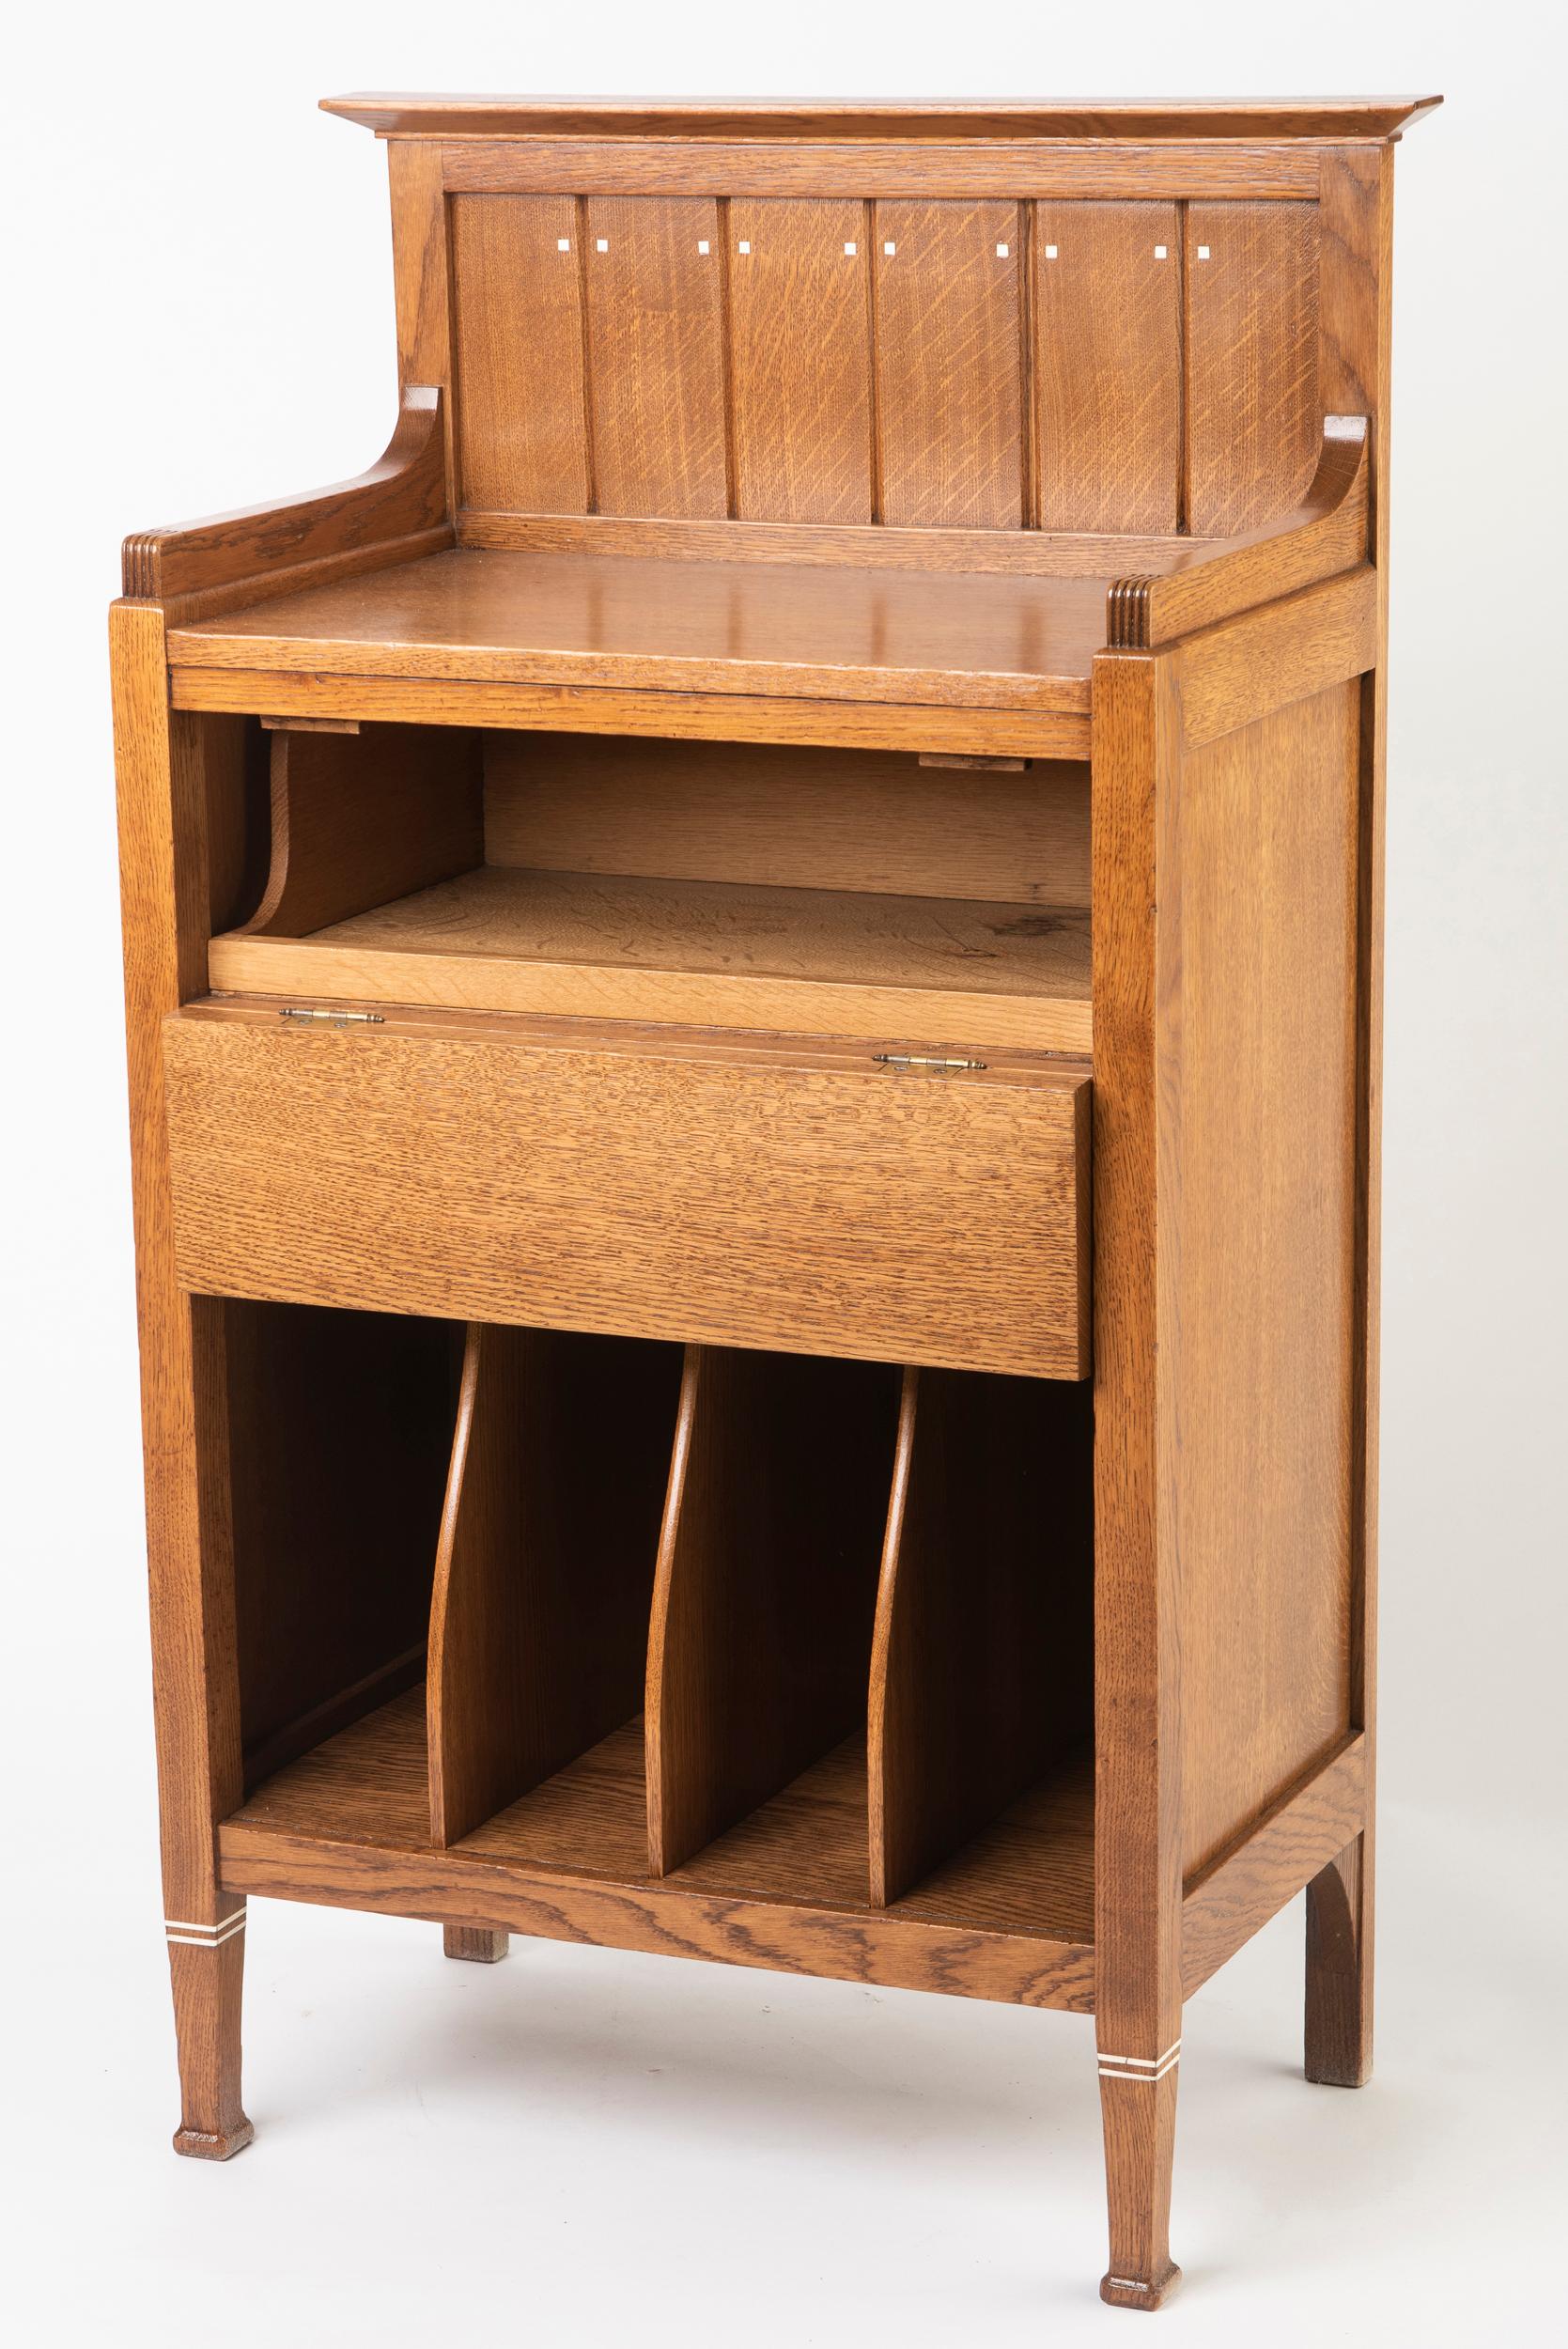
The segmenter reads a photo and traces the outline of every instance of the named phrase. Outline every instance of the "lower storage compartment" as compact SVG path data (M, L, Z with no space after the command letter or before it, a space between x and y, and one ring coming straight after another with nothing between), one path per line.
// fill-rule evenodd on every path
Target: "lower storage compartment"
M235 1437L237 1516L254 1624L273 1589L285 1597L299 1690L315 1698L282 1736L241 1656L247 1743L268 1769L218 1837L225 1886L472 1924L1046 2004L1088 2007L1093 1996L1092 1441L1089 1391L1076 1384L712 1347L233 1304L230 1358L253 1362L236 1403L262 1416ZM291 1426L302 1397L348 1371L355 1447L313 1460L298 1491L287 1439L274 1459L271 1518L240 1502L241 1464ZM395 1463L366 1433L391 1377L413 1416ZM400 1649L388 1676L358 1668L403 1638L422 1594L428 1598L428 1651ZM323 1530L303 1568L294 1532L313 1514ZM402 1566L422 1533L430 1541L423 1580ZM431 1469L438 1439L450 1455L442 1501ZM377 1467L389 1478L366 1522Z

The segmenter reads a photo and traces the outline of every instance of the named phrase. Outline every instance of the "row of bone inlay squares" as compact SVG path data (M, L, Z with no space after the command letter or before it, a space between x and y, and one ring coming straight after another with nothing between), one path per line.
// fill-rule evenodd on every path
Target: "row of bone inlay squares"
M1052 261L1059 259L1059 245L1048 242L1044 248L1044 258ZM738 256L750 256L752 252L751 241L739 240L735 247ZM1161 242L1153 248L1155 259L1164 260L1169 257L1169 247ZM1211 258L1211 247L1201 243L1196 250L1196 257L1203 262ZM999 241L995 246L996 257L1005 259L1010 257L1010 245ZM857 257L859 249L856 241L845 241L843 250L846 257ZM896 242L884 241L881 249L885 257L891 258L896 256ZM571 239L562 238L557 240L557 251L567 255L572 249ZM597 253L603 255L610 252L610 240L601 238L595 241ZM698 255L706 256L710 253L710 240L697 240Z

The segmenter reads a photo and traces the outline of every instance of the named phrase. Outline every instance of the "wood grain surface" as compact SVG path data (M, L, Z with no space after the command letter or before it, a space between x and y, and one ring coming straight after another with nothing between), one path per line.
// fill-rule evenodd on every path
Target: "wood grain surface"
M1107 653L1094 665L1093 985L1103 1025L1095 1045L1094 1159L1095 1896L1096 2035L1100 2059L1144 2069L1146 2079L1100 2074L1110 2252L1102 2297L1155 2308L1178 2279L1168 2247L1177 2070L1153 2077L1181 2036L1182 1720L1177 1578L1163 1478L1171 1447L1163 1432L1174 1403L1160 1282L1167 1234L1159 1186L1170 1161L1161 1121L1172 1113L1160 1054L1171 984L1157 965L1171 880L1159 828L1175 765L1175 698L1169 663L1143 654Z
M498 1963L507 1956L509 1949L509 1936L505 1932L484 1927L446 1924L443 1929L443 1954L450 1959L487 1964Z
M728 196L907 198L1061 197L1116 200L1135 195L1172 200L1192 197L1306 198L1317 191L1317 152L1262 132L1254 140L1154 138L1108 144L1094 136L1006 137L973 143L915 135L900 140L846 133L840 136L806 138L552 135L547 131L506 139L467 134L445 141L444 181L451 191L517 192L577 186L605 193Z
M955 1075L902 1074L876 1065L866 1048L803 1054L798 1064L702 1058L664 1040L640 1050L526 1044L517 1031L440 1034L391 1017L380 1029L291 1029L272 1010L231 1007L170 1021L163 1035L179 1268L200 1290L482 1319L1077 1377L1085 1371L1087 1080L1020 1057Z
M122 557L123 585L127 598L158 599L167 608L199 614L205 598L229 603L237 593L259 598L281 583L355 574L451 543L447 496L443 397L440 388L408 385L404 389L397 427L380 460L353 480L289 500L238 510L167 530L142 531L125 539Z
M1021 771L927 770L911 754L589 736L494 734L484 739L486 856L492 864L942 898L986 899L1085 909L1089 906L1089 777L1082 764L1036 759Z
M1126 143L1146 139L1227 143L1255 140L1389 139L1443 101L1434 95L1324 100L1259 98L1140 100L853 99L796 101L774 98L596 98L359 92L321 100L321 110L365 125L388 137L495 138L614 136L619 139L789 140L797 148L847 137L872 141L965 139L980 142L982 154L996 141L1016 138L1046 143L1092 141L1108 169L1122 160Z
M873 1910L863 1895L863 1753L852 1741L796 1784L815 1797L769 1806L662 1881L647 1875L641 1729L632 1724L448 1852L428 1848L424 1709L412 1692L277 1775L220 1829L225 1885L290 1898L575 1941L1090 2013L1095 1968L1090 1937L1069 1929L1084 1919L1093 1794L1086 1772L1066 1770L1053 1792L1013 1823L1011 1844L954 1862L951 1885L888 1911ZM861 1895L802 1899L789 1890L810 1871L812 1853L859 1817Z
M694 1346L688 1353L658 1567L647 1663L646 1722L650 1873L665 1877L864 1724L866 1679L896 1419L896 1380L885 1367Z
M1355 1975L1354 1934L1349 1929L1355 1895L1346 1879L1355 1863L1355 1838L1366 1816L1366 1740L1358 1735L1289 1787L1229 1844L1186 1881L1182 1920L1184 1992L1188 1998L1305 1886L1309 1889L1309 1947L1316 1928L1317 1900L1323 1899L1323 1986L1327 1989L1315 2016L1312 1985L1317 1969L1309 1963L1308 2030L1309 2077L1315 2046L1321 2042L1327 2065L1332 2067L1337 2035L1355 2017L1343 1996L1332 1996L1332 1985ZM1318 1896L1311 1890L1327 1874L1335 1878ZM1335 1872L1342 1861L1347 1872L1343 1878Z
M443 680L416 677L335 677L320 673L175 667L170 674L170 705L185 711L349 715L359 720L542 731L598 731L681 741L753 742L851 749L934 750L1082 760L1090 755L1089 712L955 708L915 703L846 702L806 697Z
M209 890L205 838L210 740L204 722L172 714L167 706L164 630L158 610L120 603L110 611L110 645L124 964L132 1170L153 1686L164 1917L207 1929L231 1921L240 1905L218 1886L214 1824L239 1805L243 1784L225 1400L225 1325L219 1303L183 1293L175 1268L160 1029L163 1019L204 986ZM181 2092L180 2151L220 2159L250 2138L241 2103L241 1931L218 1947L169 1944Z
M1306 1979L1304 2034L1305 2077L1318 2084L1359 2088L1370 2079L1374 2063L1369 1941L1372 1928L1369 1837L1364 1828L1310 1881L1307 1892Z
M238 1667L247 1786L423 1675L436 1540L456 1407L458 1359L453 1330L445 1323L230 1300L224 1304Z
M1068 711L1087 709L1089 664L1103 640L1106 582L851 571L830 583L818 572L778 567L652 563L621 557L538 556L461 550L173 632L170 655L177 666L254 667L358 676L572 683L800 694Z
M451 241L455 279L458 447L461 504L545 512L585 513L593 500L586 410L583 281L580 206L567 195L454 198L451 205Z
M427 1700L431 1841L440 1848L456 1843L635 1715L640 1705L656 1548L675 1418L678 1360L673 1350L627 1341L474 1324L468 1329L461 1393L432 1593Z
M908 1891L1089 1735L1092 1720L1093 1546L1089 1390L908 1369L904 1376L897 1455L877 1604L871 1673L869 1750L872 1900L886 1906Z
M867 525L873 517L873 433L869 327L870 242L866 207L854 201L769 201L742 197L726 206L736 514L742 519Z
M471 736L407 727L368 727L352 734L272 732L271 752L271 865L263 898L241 934L250 937L296 938L469 870L484 857L482 781L476 739Z
M248 2140L239 2094L242 1901L252 1890L439 1921L450 1954L493 1959L510 1931L1094 2012L1111 2250L1102 2295L1156 2308L1175 2286L1168 2243L1182 1999L1304 1886L1306 2072L1352 2087L1371 2069L1382 891L1392 143L1428 101L1001 103L404 99L330 102L390 139L399 432L361 481L129 540L112 629L163 1871L181 2083L181 2151L219 2159ZM459 1330L474 1323L444 1541L431 1539ZM650 1554L681 1343L691 1348L655 1602ZM259 854L269 730L286 788L271 878ZM877 1051L944 1050L981 1068L894 1073ZM905 1377L901 1447L862 1403ZM1009 775L915 767L915 756L1039 763ZM419 1676L422 1596L435 1570L435 1669ZM376 1017L285 1024L284 985L308 1006Z
M596 505L603 513L684 517L722 516L729 510L722 284L719 206L705 198L617 197L595 194L584 207L583 224L593 474Z
M1178 212L1172 203L1076 203L1039 204L1033 219L1035 373L1038 422L1039 526L1048 532L1174 532L1179 526L1182 415L1182 334Z
M295 998L463 1005L472 1008L863 1034L882 1040L890 1030L1037 1050L1087 1050L1091 1040L1088 918L1081 910L716 882L678 882L489 866L295 940L244 932L211 942L210 972L216 988Z
M1353 1279L1356 1221L1356 961L1359 692L1347 682L1187 754L1171 819L1180 825L1179 880L1164 894L1180 969L1180 1024L1168 1029L1163 1058L1180 1105L1179 1244L1167 1271L1170 1375L1188 1399L1174 1531L1182 1558L1181 1645L1184 1695L1183 1867L1197 1868L1286 1782L1348 1733ZM1251 886L1238 891L1227 879L1227 855L1244 857Z
M1377 658L1379 595L1375 572L1365 566L1194 634L1174 648L1172 668L1180 689L1182 740L1194 751L1367 674Z
M1316 203L1191 203L1187 213L1188 521L1200 532L1239 531L1297 504L1316 462L1323 413L1317 361L1318 219Z
M410 138L387 148L399 382L439 388L442 392L449 489L453 476L451 456L453 344L453 297L448 210L443 183L443 149L438 141Z
M1108 604L1109 643L1112 647L1149 648L1212 626L1364 564L1368 555L1371 481L1366 416L1337 415L1327 418L1318 465L1301 507L1224 541L1209 541L1170 565L1161 575L1126 578L1112 584Z
M877 430L878 518L893 524L1016 529L1022 521L1020 223L1017 206L1002 202L922 203L895 200L871 206Z
M654 559L790 564L837 570L869 568L1057 577L1104 577L1133 565L1157 574L1215 541L1197 536L1174 537L1155 533L1081 532L813 523L522 515L466 510L458 519L459 544L511 552L627 554Z

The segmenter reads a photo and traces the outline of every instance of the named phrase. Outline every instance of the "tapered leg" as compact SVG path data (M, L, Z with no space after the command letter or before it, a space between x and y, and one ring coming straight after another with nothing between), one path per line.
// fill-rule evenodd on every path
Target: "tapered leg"
M1111 2305L1151 2310L1159 2307L1179 2283L1181 2272L1170 2257L1169 2228L1174 2142L1177 2077L1175 2055L1148 2060L1139 2070L1115 2071L1107 2067L1119 2060L1102 2054L1100 2078L1109 2209L1110 2263L1100 2288L1102 2299Z
M1362 2087L1371 2077L1373 2057L1373 1907L1371 1831L1359 1836L1307 1887L1305 2033L1305 2074L1312 2082L1347 2087Z
M448 1924L443 1927L443 1951L446 1957L488 1964L499 1962L508 1954L509 1939L507 1933L486 1928Z
M177 2153L198 2158L225 2161L250 2142L254 2132L241 2103L241 2028L245 1909L241 1906L213 1927L172 1920L167 1927L181 2096L181 2123L173 2140Z

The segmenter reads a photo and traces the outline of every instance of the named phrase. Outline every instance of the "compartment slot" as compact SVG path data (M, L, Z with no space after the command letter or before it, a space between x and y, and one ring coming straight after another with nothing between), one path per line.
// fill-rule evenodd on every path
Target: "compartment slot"
M633 1720L641 1705L649 1606L680 1361L674 1346L474 1323L467 1331L460 1397L431 1604L427 1713L431 1842L439 1848L453 1844Z
M457 1396L458 1332L450 1323L395 1315L231 1300L224 1305L239 1679L247 1788L416 1682L424 1669L432 1573Z
M895 1388L891 1372L877 1365L694 1346L688 1350L654 1600L646 1703L649 1867L664 1877L861 1731L894 1427Z
M910 1369L904 1376L893 1492L873 1649L868 1750L872 1900L877 1906L896 1903L1089 1736L1093 1716L1092 1399L1088 1389L1022 1378ZM967 1908L1001 1890L1009 1866L1005 1831L964 1875L960 1900ZM1052 1833L1050 1799L1021 1824L1029 1845Z
M477 737L464 729L377 724L351 735L277 731L271 734L271 864L265 894L256 913L233 938L295 940L467 872L484 861L483 786Z

